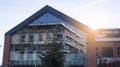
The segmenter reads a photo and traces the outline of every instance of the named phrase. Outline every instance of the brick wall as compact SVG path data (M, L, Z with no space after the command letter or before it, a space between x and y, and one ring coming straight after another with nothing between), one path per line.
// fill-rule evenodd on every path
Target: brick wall
M9 36L5 36L4 48L3 59L2 67L8 67L9 61L9 53L10 45L10 41L11 37Z

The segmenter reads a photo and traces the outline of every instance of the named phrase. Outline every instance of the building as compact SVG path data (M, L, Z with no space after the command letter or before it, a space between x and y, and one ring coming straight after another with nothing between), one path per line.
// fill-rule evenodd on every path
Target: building
M97 63L98 67L101 65L101 62L103 67L105 65L107 67L120 67L120 29L99 29L95 31L95 38L96 52Z
M41 64L39 56L41 51L44 51L49 50L45 46L46 43L50 43L52 38L54 38L54 36L56 36L58 42L62 41L63 44L61 45L63 46L62 50L67 51L65 52L66 60L65 65L71 67L95 67L96 65L96 63L89 62L91 61L95 62L97 60L93 57L95 57L95 52L92 51L95 51L94 46L94 34L90 28L83 24L71 18L60 12L49 6L46 6L40 10L24 21L6 33L5 36L4 52L3 57L3 67L40 67Z

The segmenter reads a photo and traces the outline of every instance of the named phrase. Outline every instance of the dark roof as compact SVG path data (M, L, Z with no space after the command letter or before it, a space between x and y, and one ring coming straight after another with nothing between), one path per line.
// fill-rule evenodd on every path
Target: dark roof
M37 19L43 15L48 12L52 14L53 15L54 15L59 18L67 22L68 22L73 25L79 29L83 30L84 31L88 31L88 29L91 29L89 27L73 19L66 15L51 7L47 5L41 9L31 16L16 26L10 30L4 35L8 36L6 35L12 35L19 31L21 29L25 27Z

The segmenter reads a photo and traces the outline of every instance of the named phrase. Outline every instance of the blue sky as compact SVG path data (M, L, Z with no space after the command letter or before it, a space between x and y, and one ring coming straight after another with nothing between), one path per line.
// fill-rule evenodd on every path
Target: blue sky
M48 5L64 13L69 16L94 29L99 28L120 28L120 0L0 0L0 32L1 30L0 37L0 45L3 47L0 47L0 65L2 62L2 58L4 43L4 36L5 32L6 32L24 20L33 14L40 9L46 5Z

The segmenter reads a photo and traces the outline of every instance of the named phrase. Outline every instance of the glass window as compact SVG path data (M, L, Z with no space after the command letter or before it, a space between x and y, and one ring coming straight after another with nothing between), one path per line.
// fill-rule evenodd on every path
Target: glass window
M113 57L113 48L111 47L106 47L102 48L102 57Z
M24 64L24 60L22 61L17 61L18 65L23 65Z
M42 41L42 35L38 35L38 41Z
M10 46L10 50L13 51L15 50L15 45L11 44Z
M40 60L37 60L36 63L36 65L40 65L41 64Z
M41 53L37 54L37 60L41 60L40 56L43 56L40 54Z
M31 44L31 45L28 46L28 50L31 51L37 50L36 49L36 45Z
M36 47L38 51L41 50L42 47L40 45L36 45L38 46Z
M25 42L25 35L21 35L20 42Z
M33 52L28 52L27 56L27 60L33 60Z
M34 35L29 35L28 38L29 39L28 42L33 42L34 40Z
M62 34L56 34L57 40L61 40L62 38Z
M47 33L46 36L47 41L48 40L52 40L53 38L53 34L51 33Z
M24 52L20 52L19 60L24 60Z
M118 47L117 49L118 55L119 58L120 56L120 47Z
M72 42L72 38L71 38L68 36L66 36L66 40L71 43Z
M70 53L72 54L66 54L66 61L67 65L80 65L85 63L85 59L82 55L81 57L82 54L74 53Z
M98 53L98 48L96 48L96 56L97 58L99 54Z
M29 60L28 63L28 65L34 65L36 63L32 60Z

